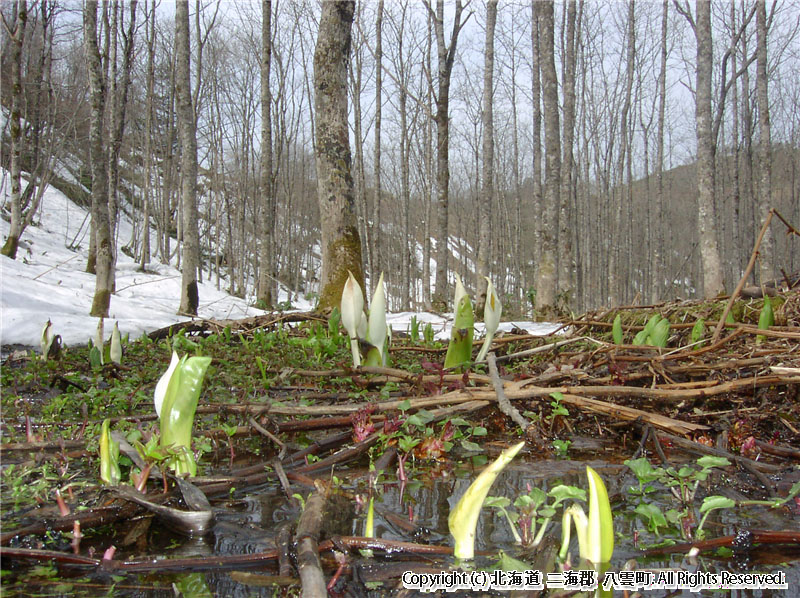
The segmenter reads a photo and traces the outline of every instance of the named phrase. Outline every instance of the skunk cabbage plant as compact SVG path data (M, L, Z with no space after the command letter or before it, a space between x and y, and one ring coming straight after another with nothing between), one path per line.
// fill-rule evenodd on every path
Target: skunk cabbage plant
M54 339L54 335L51 322L49 318L42 331L42 334L40 342L41 354L41 359L47 360L49 355L50 349Z
M383 276L381 272L370 306L368 322L367 339L370 344L364 363L369 366L379 366L386 365L384 349L387 343L388 330L386 320L386 303Z
M167 370L160 378L156 385L154 393L154 401L156 413L160 420L161 417L161 410L164 398L171 378L180 360L176 352L173 351L170 364Z
M580 505L574 504L564 511L562 530L562 545L559 555L563 560L566 556L570 538L570 519L575 525L578 538L580 558L596 564L609 562L613 553L614 545L614 537L613 520L607 490L600 476L592 468L587 466L586 471L589 484L589 513L588 518Z
M454 296L453 311L453 317L456 318L458 306L461 298L467 294L461 278L457 272L455 275L456 282Z
M472 559L474 555L474 547L477 524L480 511L490 488L499 474L511 461L524 446L525 442L523 441L504 450L497 459L479 474L466 491L448 517L449 530L455 541L454 555L460 559Z
M94 339L92 342L92 347L90 350L90 360L93 366L97 365L102 366L104 363L104 319L101 317L98 322Z
M117 486L121 479L121 473L119 465L119 443L113 440L110 431L110 423L109 419L105 419L102 424L99 442L100 454L100 477L104 484L112 486Z
M196 475L197 467L191 448L193 422L205 373L211 361L211 357L183 357L179 359L174 351L169 370L158 382L155 393L155 403L160 422L161 434L160 441L162 447L168 448L175 453L167 462L178 476L187 473L191 476Z
M486 300L484 308L485 337L483 344L475 361L482 361L488 353L494 335L497 330L500 320L502 312L502 307L494 287L490 279L486 276L487 286Z
M456 308L454 321L451 333L451 337L445 359L444 368L451 368L460 366L471 361L471 357L473 338L474 317L472 305L468 294L462 294Z
M774 314L771 301L768 295L764 294L764 301L762 309L760 313L758 327L761 330L767 330L770 326L774 325ZM763 335L757 335L756 342L758 344L762 342L766 337Z
M113 363L117 364L121 364L122 358L122 347L120 334L118 326L118 322L115 322L112 332L110 350L110 358Z
M623 332L621 320L621 315L618 313L615 318L612 325L612 338L615 344L621 345L623 341Z
M350 338L354 367L360 366L361 361L358 342L359 334L359 329L362 323L362 318L364 318L364 324L366 324L363 311L364 301L362 289L352 273L348 270L348 278L344 285L341 300L341 321L347 331Z

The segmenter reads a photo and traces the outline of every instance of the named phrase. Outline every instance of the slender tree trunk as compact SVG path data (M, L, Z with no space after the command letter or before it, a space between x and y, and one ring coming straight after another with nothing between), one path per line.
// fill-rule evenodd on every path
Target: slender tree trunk
M123 26L118 24L120 10L118 5L115 1L113 22L114 32L114 62L113 89L109 95L111 106L111 136L108 142L108 148L109 220L111 235L112 266L110 273L109 288L115 289L115 268L117 252L117 242L116 237L117 223L119 179L119 166L122 143L125 130L127 101L130 85L135 32L136 28L136 14L137 0L129 0L130 14L127 33L123 33L123 56L121 68L121 80L119 85L116 84L117 72L116 64L117 32Z
M560 201L560 161L561 151L558 96L558 85L555 64L554 11L552 0L537 3L540 31L541 76L542 80L545 135L545 177L544 202L542 213L541 255L538 274L536 280L536 309L543 315L547 316L555 309L556 291L556 231Z
M262 197L259 266L259 277L257 293L257 300L265 307L273 307L275 300L272 291L275 286L273 280L275 276L274 243L276 208L275 189L273 175L272 121L271 113L272 95L270 84L272 51L272 0L262 0L262 28L260 74L261 93L260 97L261 109L261 142L260 185Z
M433 138L432 123L430 119L426 119L423 136L424 154L424 177L426 181L424 203L425 215L423 237L422 296L424 306L428 311L432 308L430 263L432 251L431 244L431 229L433 194L432 183L434 179L433 152ZM432 11L428 11L426 35L425 67L427 72L432 72L432 50L433 44L432 39L433 17ZM426 90L425 106L432 106L433 87L429 85Z
M197 181L197 147L195 121L191 90L190 67L190 44L188 0L178 0L176 4L175 31L176 59L176 88L178 125L181 148L181 203L183 232L181 294L179 313L186 315L197 315L199 300L197 276L199 264L199 237L197 224L198 220L196 203Z
M443 310L447 303L448 280L447 275L449 247L449 228L448 224L449 204L449 182L450 178L449 157L449 103L451 76L455 58L459 32L464 23L461 22L463 7L461 0L456 1L452 32L449 48L446 44L444 36L444 0L437 0L436 11L434 18L434 29L437 43L438 59L438 93L436 99L437 151L437 216L436 279L433 300L434 308Z
M486 299L487 283L484 277L488 276L488 257L491 239L491 223L494 201L494 129L493 106L494 80L494 43L497 14L497 0L489 0L486 6L486 24L484 57L482 126L483 130L482 155L482 184L479 215L479 227L478 250L475 287L478 310L481 314Z
M714 204L715 198L715 142L712 129L712 112L711 99L713 54L712 49L711 12L710 0L698 0L696 4L696 25L695 30L697 45L696 103L697 163L698 203L698 228L700 240L700 249L703 268L703 293L706 298L713 298L724 291L721 262L717 238Z
M541 126L542 121L541 102L541 75L540 29L538 17L538 6L539 0L532 0L531 5L532 12L531 35L532 70L532 100L533 140L533 162L532 166L533 188L533 209L535 213L541 213L543 206ZM533 234L533 250L532 254L534 265L534 276L538 276L538 271L540 264L540 259L542 229L541 220L536 217Z
M741 155L740 122L739 87L736 82L731 89L732 95L731 107L732 111L731 138L734 153L732 163L732 189L731 208L733 221L731 230L732 240L732 251L733 261L736 265L735 276L740 277L742 272L739 268L741 248L743 245L741 231L743 223L741 217L741 192L740 181ZM731 37L731 59L733 72L737 72L738 41L736 37L736 2L731 2L730 7Z
M140 260L140 267L143 272L151 258L150 235L150 213L152 185L152 144L154 107L155 61L155 41L156 37L155 22L155 2L150 9L148 24L146 31L148 56L147 63L146 96L145 100L146 112L145 135L145 179L143 187L143 209L142 238Z
M19 0L14 8L16 12L13 31L9 31L11 51L11 84L12 88L10 118L11 174L11 216L9 233L0 253L12 259L16 258L20 237L23 231L22 221L21 196L21 158L23 141L21 112L23 96L22 81L22 49L24 41L27 18L27 4L25 0Z
M381 252L382 245L381 222L381 134L382 102L382 60L383 56L382 43L382 25L384 9L384 0L379 0L377 10L375 29L376 33L375 60L376 65L375 84L375 112L373 172L374 198L372 207L371 228L371 233L368 243L368 252L369 262L372 268L373 292L377 281L375 273L381 271L382 267Z
M760 136L758 148L759 166L758 204L759 208L760 228L766 219L769 211L772 207L772 180L771 131L769 107L768 84L767 37L767 18L765 4L765 0L757 0L757 71L756 76L757 98L759 109L759 126ZM775 275L773 264L775 260L775 248L771 232L768 227L761 242L759 258L759 276L761 285L773 279Z
M105 83L102 70L101 59L97 42L97 13L98 5L96 1L88 0L84 6L83 17L84 40L89 78L91 109L90 134L90 154L92 177L92 225L96 238L95 291L90 315L107 318L111 291L109 284L113 261L111 248L110 227L107 196L107 159L104 142Z
M663 0L662 6L660 50L660 66L658 82L658 103L656 165L657 179L656 200L657 218L655 248L653 253L654 261L653 269L656 279L653 289L652 302L657 301L661 296L669 281L666 280L667 273L666 268L664 237L665 220L664 215L664 163L665 129L666 87L666 73L668 54L667 38L669 13L668 8L668 0Z
M323 3L314 58L314 74L316 137L316 159L322 243L322 272L320 286L319 309L328 310L339 304L343 287L351 270L363 289L363 269L361 255L361 246L356 219L347 115L347 63L351 47L351 32L355 2L332 0Z
M575 124L575 102L576 56L575 58L576 0L568 0L566 8L566 43L564 65L563 95L563 157L561 168L561 181L558 243L559 249L558 264L559 268L558 279L558 288L565 301L570 300L574 286L574 275L575 265L572 241L571 210L574 192L573 177L574 158L573 151Z
M626 244L618 242L622 238L623 226L622 219L627 189L631 186L632 180L625 180L625 161L628 155L629 140L628 129L634 73L634 62L636 50L635 27L635 5L633 0L629 0L628 6L626 45L625 91L620 119L620 147L617 159L616 176L616 189L614 196L613 221L611 225L613 238L617 240L612 245L609 255L609 268L608 272L609 290L609 304L613 306L619 304L624 296L623 281L623 257L621 253Z

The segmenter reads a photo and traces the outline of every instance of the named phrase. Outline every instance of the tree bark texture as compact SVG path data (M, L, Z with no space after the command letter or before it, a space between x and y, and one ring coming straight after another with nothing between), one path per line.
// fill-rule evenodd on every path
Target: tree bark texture
M539 267L536 280L536 309L545 314L555 309L556 291L556 238L558 213L560 198L560 160L561 152L558 95L558 85L555 64L554 25L554 9L552 1L544 1L536 5L539 14L541 71L545 136L545 178L542 217L541 248Z
M197 170L197 147L195 122L191 91L190 68L190 45L188 0L180 0L176 3L175 34L176 56L176 100L181 157L181 207L183 231L181 293L179 313L187 315L197 315L199 300L197 274L199 263L199 248L198 217L196 204Z
M437 0L436 10L434 18L434 29L437 43L438 61L438 75L437 79L438 91L436 98L437 154L437 185L436 276L434 294L432 300L434 308L444 309L447 302L448 281L447 272L449 249L449 182L450 178L449 157L449 102L451 77L457 46L458 35L462 26L461 19L463 8L461 0L457 0L449 48L446 44L444 36L444 0Z
M375 30L376 34L375 51L375 114L373 172L374 198L372 205L371 224L372 231L368 243L369 260L372 270L370 274L371 281L375 281L372 286L373 293L377 282L376 273L380 271L382 267L381 253L383 244L381 237L381 193L382 189L381 172L381 129L382 107L382 59L383 55L382 42L383 17L384 9L384 0L378 0Z
M259 277L257 293L257 301L265 307L272 307L274 300L272 291L275 286L273 282L275 270L274 261L274 242L275 222L277 213L273 179L272 121L271 114L272 96L270 82L272 47L272 0L262 0L262 28L260 73L261 85L261 159L260 170L262 203L260 213L261 230L259 236L260 247L259 260Z
M758 209L762 227L772 206L772 179L771 132L769 105L768 86L767 38L768 30L765 0L757 0L757 9L756 13L757 25L757 61L756 84L757 99L759 110L759 128L760 136L758 148L759 162ZM761 243L759 258L759 273L760 283L763 284L773 279L775 275L773 267L774 259L774 245L771 232L767 227Z
M575 0L568 0L566 8L566 35L563 86L563 142L562 146L563 154L561 169L558 239L559 254L558 259L558 288L565 300L569 299L574 286L574 279L575 264L572 239L573 228L571 222L573 191L573 166L574 162L573 151L575 124L576 84L576 56L575 37L577 13Z
M486 27L484 52L483 101L482 123L483 127L482 156L482 196L480 200L478 250L476 274L476 304L480 314L486 299L487 283L484 277L489 275L488 261L491 237L491 221L494 199L494 128L493 107L495 50L494 46L497 15L497 0L489 0L486 6Z
M111 272L113 264L107 194L107 158L104 141L105 132L104 121L106 90L97 38L97 16L98 2L90 0L84 5L83 20L84 42L89 82L91 110L90 131L90 154L92 181L91 191L92 201L92 226L95 236L95 292L90 314L99 317L107 317L110 303L111 285Z
M356 218L347 114L347 65L351 47L351 34L355 2L337 0L323 3L314 58L315 124L316 140L315 147L322 244L322 270L320 282L319 309L328 310L339 305L344 284L350 270L364 289L361 247Z
M697 47L696 99L697 173L698 201L698 227L703 275L703 293L706 298L712 298L724 292L720 255L718 247L714 202L715 198L715 141L713 137L711 96L712 86L712 61L713 61L710 0L698 0L696 4L696 16L695 31Z
M10 167L11 185L11 213L9 233L0 253L12 259L16 258L20 237L23 231L22 221L21 196L21 157L23 140L21 112L23 95L22 84L22 47L24 42L27 17L27 4L25 0L19 0L15 8L16 16L14 27L10 37L11 87L10 131L11 161Z

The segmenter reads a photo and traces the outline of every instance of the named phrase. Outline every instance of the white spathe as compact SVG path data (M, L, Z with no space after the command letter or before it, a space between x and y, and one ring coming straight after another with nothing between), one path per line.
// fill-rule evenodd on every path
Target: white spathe
M376 347L382 356L387 337L388 331L386 320L386 301L384 287L384 275L382 271L372 299L370 307L368 325L368 339L369 343Z
M160 378L156 386L154 393L154 398L155 410L160 420L161 417L161 411L163 403L169 384L171 378L180 361L177 352L173 351L170 364L167 370Z
M354 366L358 367L360 364L360 354L358 345L359 329L359 325L363 317L364 299L362 289L352 273L348 270L348 278L344 285L341 300L341 320L343 325L347 331L351 341L351 348Z

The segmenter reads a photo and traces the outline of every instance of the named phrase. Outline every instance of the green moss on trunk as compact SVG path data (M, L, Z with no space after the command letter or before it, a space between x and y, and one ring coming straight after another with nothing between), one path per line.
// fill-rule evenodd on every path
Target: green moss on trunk
M108 310L110 303L110 291L104 289L102 290L97 290L94 296L92 306L90 313L91 316L100 317L108 317Z
M320 293L318 309L324 312L328 312L334 307L338 307L341 301L342 290L348 277L348 270L352 272L354 276L363 289L365 288L362 261L360 235L355 227L348 227L344 234L330 244L328 251L329 260L326 279Z
M7 239L5 243L0 251L0 255L1 254L15 260L17 252L19 241L18 237L10 235Z

